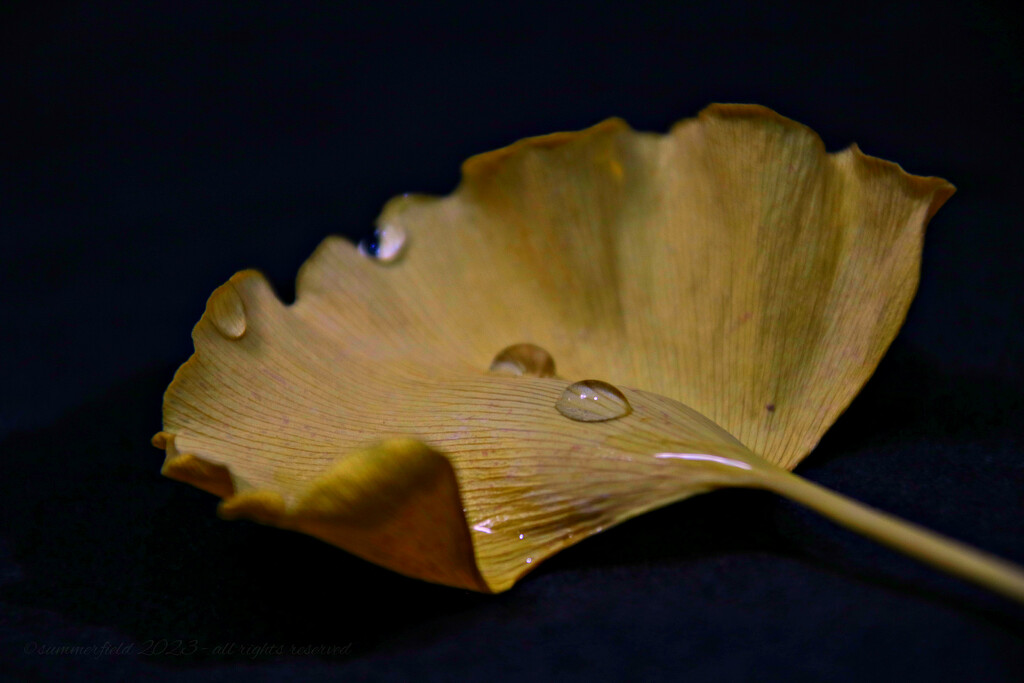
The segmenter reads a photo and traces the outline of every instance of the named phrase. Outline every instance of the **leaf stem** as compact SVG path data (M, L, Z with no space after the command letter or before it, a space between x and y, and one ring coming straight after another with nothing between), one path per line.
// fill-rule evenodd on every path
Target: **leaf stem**
M764 475L751 482L752 486L769 490L803 505L845 527L944 571L976 583L1024 604L1024 569L1017 565L846 497L779 468L758 467L759 473Z

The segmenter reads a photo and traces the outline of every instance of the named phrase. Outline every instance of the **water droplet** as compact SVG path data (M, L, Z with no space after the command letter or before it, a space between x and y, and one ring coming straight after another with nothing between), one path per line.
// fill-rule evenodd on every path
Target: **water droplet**
M473 525L473 530L480 532L489 534L493 533L492 524L493 526L493 518L489 518L484 521L477 524Z
M526 563L529 564L531 564L533 560L533 558L531 557L527 557L526 559Z
M488 371L498 374L514 376L555 377L555 362L551 355L544 349L536 345L528 343L519 343L508 347L499 352L494 358Z
M245 308L241 297L232 283L228 282L216 290L210 299L209 306L210 318L218 332L226 338L232 340L240 339L245 333L247 325Z
M519 539L522 540L525 538L525 534L521 533L518 536Z
M394 224L386 224L376 228L372 236L361 241L358 246L359 253L383 263L391 263L400 258L404 252L407 241L407 234L404 228Z
M566 388L554 406L559 412L570 419L586 422L606 421L622 417L631 412L631 406L621 391L612 385L599 380L584 380L573 384Z

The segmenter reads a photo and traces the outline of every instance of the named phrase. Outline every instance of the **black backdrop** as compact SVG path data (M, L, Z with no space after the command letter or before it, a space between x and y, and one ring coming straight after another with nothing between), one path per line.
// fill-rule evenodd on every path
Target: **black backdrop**
M405 191L447 194L465 157L530 135L581 128L616 114L642 130L661 131L713 101L759 102L815 128L833 151L856 141L867 153L900 162L910 172L948 177L960 191L934 219L927 238L920 291L904 328L871 382L799 471L811 480L1024 563L1024 489L1021 187L1022 56L1020 23L996 5L867 3L794 10L767 3L557 5L471 3L346 7L347 3L195 3L7 2L0 5L0 455L0 676L31 679L343 680L594 680L1024 680L1024 609L882 549L771 495L725 491L663 509L602 534L555 557L506 595L486 596L419 583L376 568L315 540L247 523L218 521L213 497L158 476L161 454L147 444L160 425L161 392L191 351L189 333L212 289L243 267L261 268L287 301L300 264L326 234L366 235L384 199ZM196 654L174 654L175 639Z

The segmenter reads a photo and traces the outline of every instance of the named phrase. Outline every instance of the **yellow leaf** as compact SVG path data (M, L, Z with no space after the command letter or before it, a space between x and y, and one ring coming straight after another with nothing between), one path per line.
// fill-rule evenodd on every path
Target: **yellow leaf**
M482 591L503 591L553 552L647 510L722 486L774 486L811 450L868 378L901 325L917 284L924 227L954 188L942 179L917 177L853 148L829 156L815 133L760 106L716 105L662 135L636 133L614 118L584 131L533 138L467 160L458 190L444 198L406 196L390 201L379 218L377 240L360 248L340 238L326 239L299 272L296 303L283 306L260 274L246 270L215 291L193 333L196 353L178 372L165 397L163 430L153 442L167 451L163 473L222 496L221 513L306 532L406 575Z

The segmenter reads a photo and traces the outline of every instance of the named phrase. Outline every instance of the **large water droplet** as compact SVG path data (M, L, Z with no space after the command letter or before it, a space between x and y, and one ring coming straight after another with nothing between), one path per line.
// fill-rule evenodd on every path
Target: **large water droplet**
M407 240L407 234L404 228L394 224L386 224L376 228L372 236L361 241L358 246L359 253L383 263L390 263L395 261L403 255Z
M247 325L245 308L243 301L232 283L228 282L215 291L210 300L210 317L215 327L225 338L233 340L241 338L245 333Z
M555 377L555 363L553 357L544 349L531 343L521 343L507 347L496 355L489 368L490 372L498 374L516 376L547 377Z
M585 380L575 383L566 388L554 406L564 416L574 420L588 422L606 421L625 416L631 412L631 406L621 391L611 384L598 380Z

